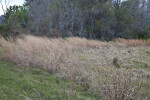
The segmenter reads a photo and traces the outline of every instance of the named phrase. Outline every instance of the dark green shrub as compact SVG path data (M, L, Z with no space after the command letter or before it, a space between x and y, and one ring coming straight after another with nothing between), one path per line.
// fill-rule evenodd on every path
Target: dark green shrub
M116 68L120 68L119 60L116 56L113 60L113 64Z

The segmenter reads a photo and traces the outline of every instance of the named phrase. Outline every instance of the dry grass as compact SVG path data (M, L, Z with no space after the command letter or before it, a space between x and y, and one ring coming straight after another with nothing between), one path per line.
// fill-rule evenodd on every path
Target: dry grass
M120 38L119 38L115 40L116 43L121 46L121 45L124 46L128 46L130 47L133 46L131 47L135 46L133 47L138 46L150 46L150 39L146 40L133 39L129 40L124 39Z
M113 98L113 100L133 100L140 97L142 92L138 91L141 89L147 89L147 92L150 87L148 89L144 87L143 86L142 82L146 83L150 81L149 79L150 73L149 71L141 70L143 69L127 68L118 68L120 69L113 67L110 63L114 62L113 61L113 59L111 60L107 63L107 62L109 58L106 59L107 56L104 56L98 57L97 51L95 49L96 54L92 55L91 54L92 50L88 50L88 52L84 53L83 52L79 53L80 52L75 52L70 58L66 60L66 62L61 65L60 68L61 69L60 73L56 73L58 74L58 76L71 78L74 73L76 77L76 82L81 84L88 90L95 91L101 95L102 95L107 99ZM149 95L146 92L146 96L143 98L142 96L142 99L147 98L145 97ZM111 49L105 48L106 52ZM107 65L110 65L108 68ZM102 53L101 51L98 53ZM123 62L126 63L126 62L127 61ZM105 61L106 63L106 64L104 63ZM138 82L137 83L137 84L134 83Z
M17 38L14 42L12 38L8 39L7 41L3 38L0 39L0 44L1 46L4 50L5 54L3 58L9 60L13 61L19 64L21 64L25 66L38 67L51 70L56 69L57 69L58 64L61 62L63 62L64 58L68 56L71 51L78 49L82 50L84 48L98 48L102 45L104 45L106 44L98 41L88 41L87 39L73 38L68 38L65 40L60 38L58 39L49 39L45 37L37 37L29 35L27 37L26 35L23 39L19 38Z
M84 89L94 91L108 99L121 100L133 100L140 97L139 93L141 88L142 88L141 84L143 80L148 80L146 75L150 75L150 73L147 71L139 69L130 69L130 70L122 68L115 68L112 63L114 58L118 59L117 63L121 66L126 66L124 65L130 62L127 66L132 64L136 57L140 57L141 54L139 50L132 48L124 49L116 47L110 43L103 42L78 38L72 37L74 38L68 38L64 39L60 38L56 39L51 39L44 37L37 37L29 35L22 38L17 38L14 42L12 38L7 40L0 38L0 45L4 52L2 58L3 59L9 60L21 65L31 67L36 67L41 68L45 70L48 70L56 75L60 77L72 79L72 90L75 88L74 83L76 82L81 84L86 88ZM141 40L133 40L137 42L135 43L131 40L125 40L121 39L122 43L128 46L137 46L141 45L148 46L149 40L145 41L146 42L140 44ZM138 81L138 84L134 84Z

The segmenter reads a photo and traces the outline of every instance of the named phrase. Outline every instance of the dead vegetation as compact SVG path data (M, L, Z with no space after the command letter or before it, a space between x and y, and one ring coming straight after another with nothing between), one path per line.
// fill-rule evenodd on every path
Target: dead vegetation
M150 77L150 71L142 69L138 69L134 68L134 61L137 61L141 59L140 57L144 56L143 54L143 48L133 48L135 47L127 48L119 48L115 46L111 43L107 43L94 40L88 40L84 38L77 38L75 37L62 39L62 38L55 39L51 39L44 37L37 37L29 35L22 39L18 38L14 41L10 38L7 42L4 38L0 38L0 45L3 51L2 59L9 60L27 67L37 67L43 69L43 71L47 70L52 73L59 77L68 78L72 80L72 91L75 87L75 82L80 84L85 87L85 91L88 90L96 92L103 96L103 98L111 99L116 100L135 100L136 98L141 99L139 98L144 98L144 99L148 97L148 92L142 92L141 90L145 89L142 84L145 83L150 82L149 75ZM149 46L149 40L128 40L118 39L115 43L121 43L127 46ZM145 60L148 67L150 64L149 62ZM145 47L144 50L149 50L149 47ZM142 93L146 95L145 97L141 97ZM42 80L43 79L43 73L42 75Z
M130 47L143 46L150 46L150 39L144 40L140 39L142 40L136 39L132 39L130 40L119 38L115 40L116 44L120 46L122 45L123 46Z

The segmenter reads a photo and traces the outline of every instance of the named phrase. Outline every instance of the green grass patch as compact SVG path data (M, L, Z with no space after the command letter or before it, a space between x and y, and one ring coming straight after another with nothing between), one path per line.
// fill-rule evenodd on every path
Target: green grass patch
M149 51L144 52L150 56L150 51Z
M134 61L133 64L134 62L134 67L137 68L147 69L150 70L150 66L147 64L142 62Z
M78 59L81 61L87 61L87 59L83 56L78 56Z
M83 87L77 84L76 83L74 91L71 90L71 84L72 82L68 80L58 78L51 74L47 72L45 72L45 76L43 81L41 81L41 76L42 72L40 69L34 68L27 68L19 66L17 66L14 64L10 62L8 62L0 61L0 100L42 100L88 100L86 99L93 100L97 100L97 96L95 94L85 90Z

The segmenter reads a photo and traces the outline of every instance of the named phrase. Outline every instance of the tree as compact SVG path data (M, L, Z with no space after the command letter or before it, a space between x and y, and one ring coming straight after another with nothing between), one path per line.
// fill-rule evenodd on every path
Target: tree
M22 6L15 6L11 7L6 10L4 15L6 20L5 21L5 25L7 25L7 29L6 30L18 29L19 30L29 29L31 33L31 34L38 35L42 35L51 37L64 36L62 37L71 36L76 36L90 38L94 39L109 40L107 41L117 38L121 37L122 38L149 38L150 30L150 0L128 0L124 1L120 0L26 0L26 3ZM27 27L22 27L22 26L26 26Z
M112 1L110 0L43 0L38 1L36 0L26 0L27 4L29 4L29 8L30 16L31 16L33 20L33 24L32 31L39 34L44 34L48 36L51 36L51 31L54 29L58 30L62 36L66 36L67 34L65 33L70 32L71 32L76 36L91 38L96 38L98 39L102 37L111 36L113 33L109 25L111 22L111 17L113 13L113 10L111 10L112 6Z
M4 21L2 25L1 24L1 28L4 28L0 30L4 30L0 33L4 36L8 36L11 35L12 30L20 30L25 32L28 27L29 27L29 23L30 17L28 15L28 11L25 5L21 6L19 6L13 5L15 6L11 6L8 8L7 9L5 12L4 16L3 14L4 20Z

